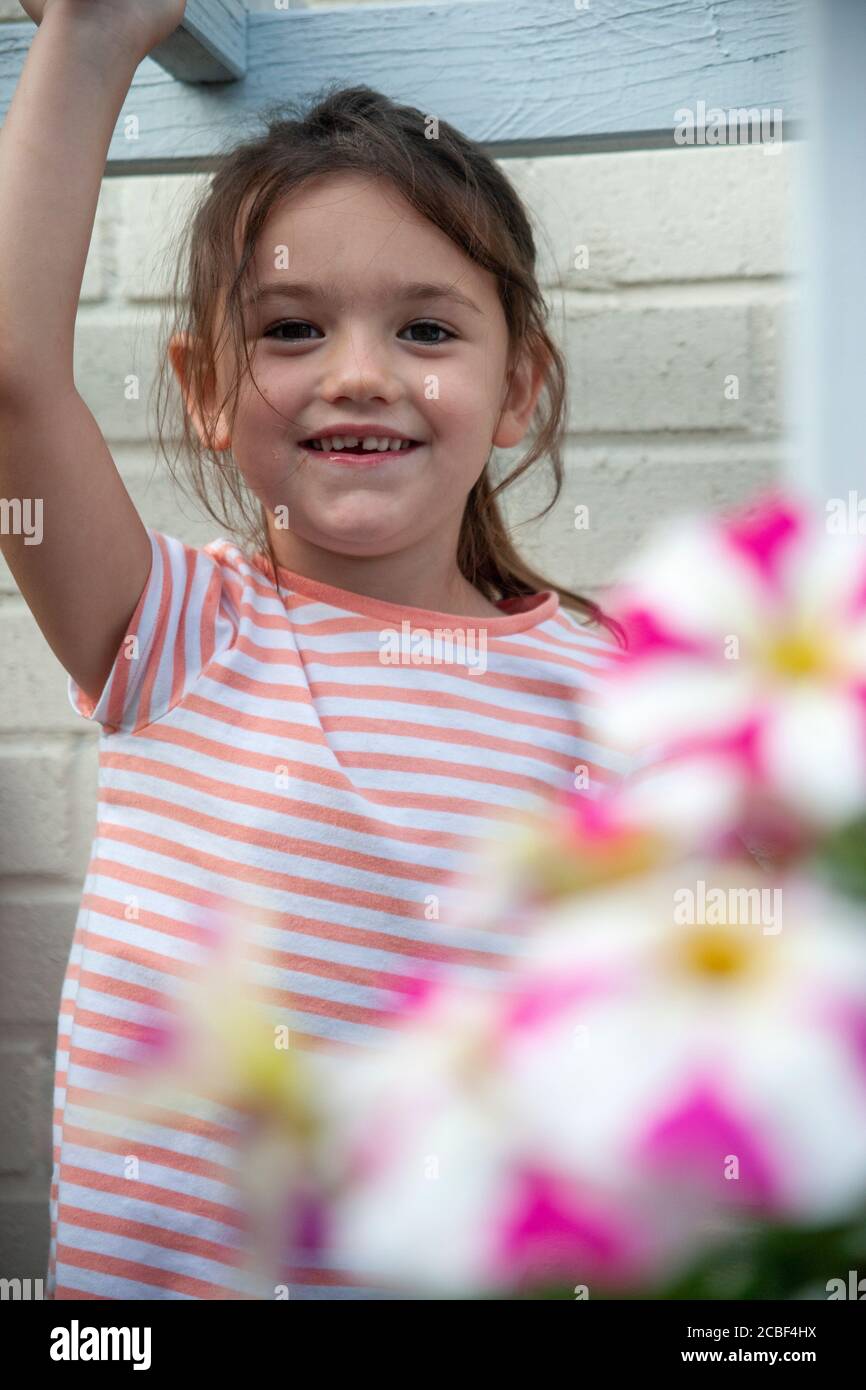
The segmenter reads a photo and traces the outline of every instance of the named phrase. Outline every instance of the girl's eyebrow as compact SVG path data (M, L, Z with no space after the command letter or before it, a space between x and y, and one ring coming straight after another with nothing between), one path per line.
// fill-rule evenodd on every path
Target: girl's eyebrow
M484 313L479 306L451 285L424 281L378 288L375 297L375 302L380 302L384 296L396 297L404 301L446 299L480 314ZM312 282L279 280L266 282L250 293L244 300L245 305L253 304L267 298L292 298L304 300L332 300L337 307L342 307L342 297L325 287Z

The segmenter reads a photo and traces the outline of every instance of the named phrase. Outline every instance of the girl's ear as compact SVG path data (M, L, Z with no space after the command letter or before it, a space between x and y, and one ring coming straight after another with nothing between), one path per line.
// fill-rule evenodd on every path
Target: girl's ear
M215 384L215 375L213 367L209 369L206 382L206 396L201 404L195 396L190 379L191 338L185 333L172 335L168 348L168 355L183 396L186 410L194 425L203 446L218 452L230 448L231 439L224 413L221 413L213 426L213 401Z
M529 353L524 353L515 368L509 382L505 398L491 444L503 448L513 447L521 442L528 428L544 383L544 372L542 366Z

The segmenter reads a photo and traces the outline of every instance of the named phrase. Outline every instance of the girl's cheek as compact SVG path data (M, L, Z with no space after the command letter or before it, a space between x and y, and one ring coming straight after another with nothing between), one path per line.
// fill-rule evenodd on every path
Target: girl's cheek
M288 443L275 443L271 440L260 442L257 447L251 447L249 441L244 441L245 447L239 451L236 442L235 459L247 485L263 503L271 505L285 498L287 487L291 486L291 476L299 468L300 458L296 447Z

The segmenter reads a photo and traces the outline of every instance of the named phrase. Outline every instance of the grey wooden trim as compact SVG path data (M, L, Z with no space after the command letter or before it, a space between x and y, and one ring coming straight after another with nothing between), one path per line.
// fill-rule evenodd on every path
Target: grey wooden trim
M498 157L673 145L678 110L781 109L786 134L796 133L800 118L801 0L637 0L591 0L586 10L567 0L450 0L446 3L335 8L247 14L247 69L242 80L192 84L174 81L150 56L140 65L111 144L106 174L202 171L217 167L221 153L238 139L261 130L260 108L281 99L309 98L326 84L367 84L429 116L446 118ZM29 24L0 26L0 118L11 98L34 28ZM125 115L138 117L138 137L127 138Z
M171 36L152 50L150 57L174 78L187 82L221 82L243 78L247 69L247 12L245 0L187 0L183 22Z

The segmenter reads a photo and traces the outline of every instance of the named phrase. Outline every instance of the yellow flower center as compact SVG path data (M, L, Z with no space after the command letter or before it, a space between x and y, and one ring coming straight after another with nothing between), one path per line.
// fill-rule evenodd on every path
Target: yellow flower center
M682 961L690 972L713 977L730 977L741 975L753 965L755 957L754 945L742 930L733 931L726 926L701 926L687 930L682 941Z
M763 655L766 663L774 674L793 680L830 673L833 666L830 645L818 634L792 631L770 640L764 650Z

